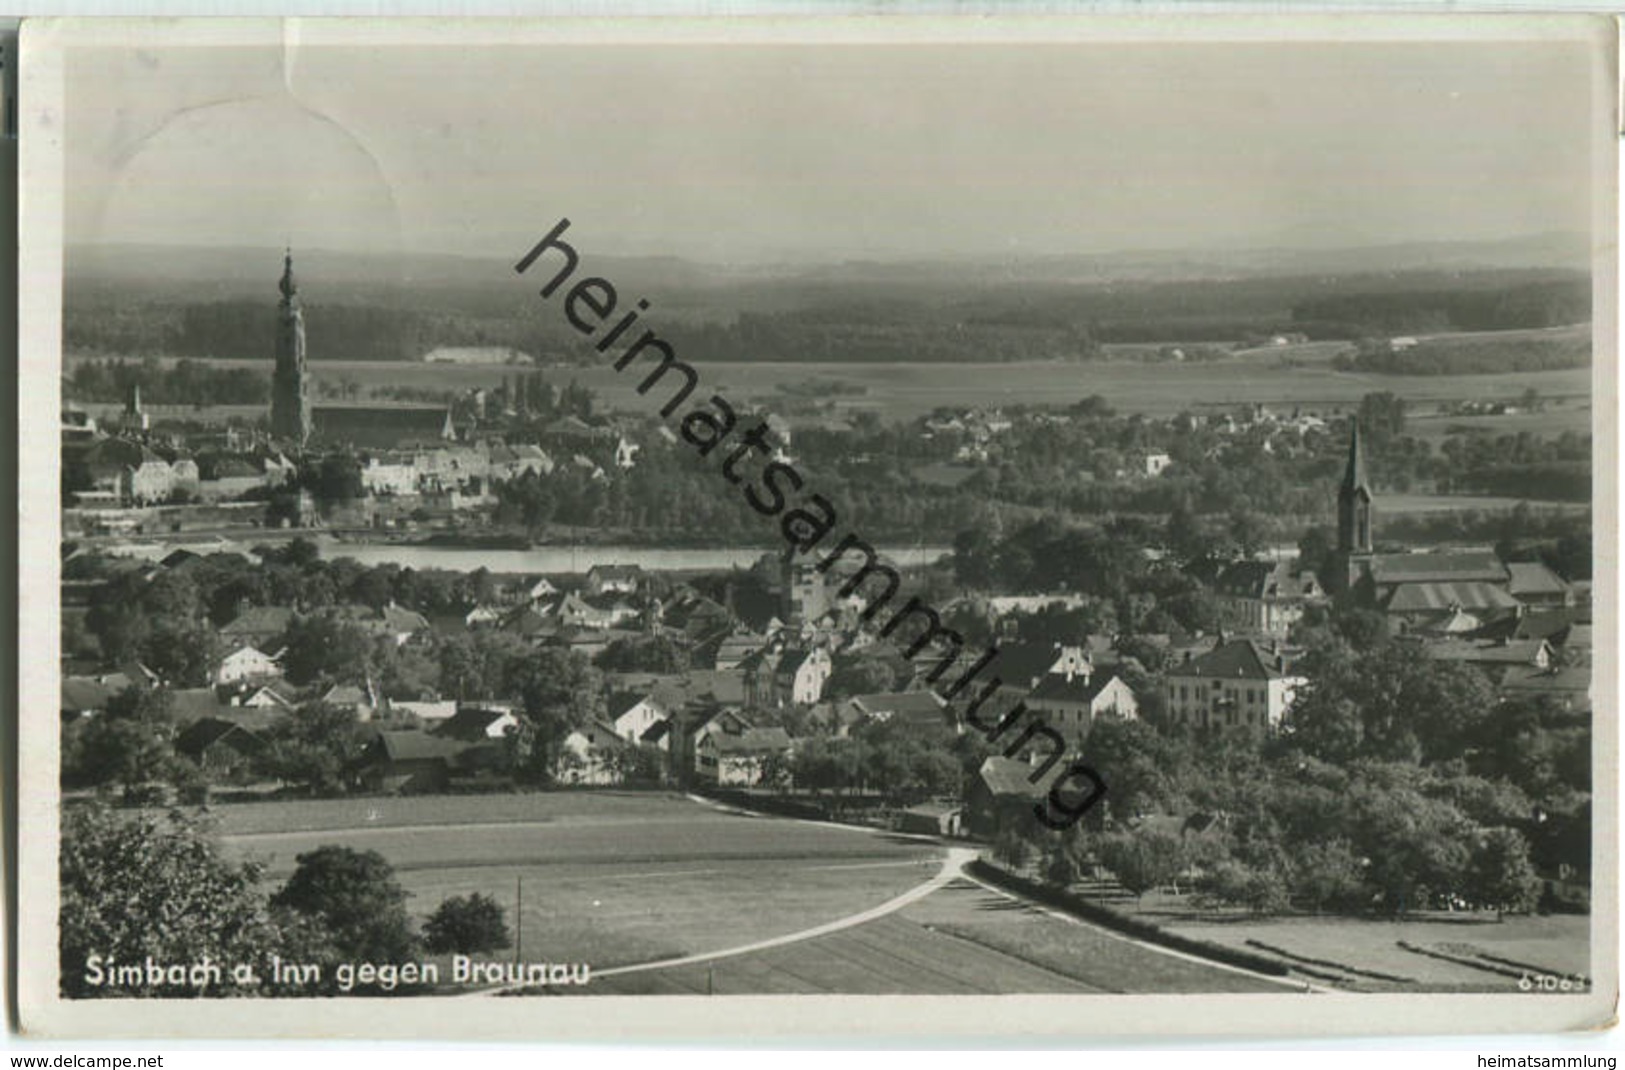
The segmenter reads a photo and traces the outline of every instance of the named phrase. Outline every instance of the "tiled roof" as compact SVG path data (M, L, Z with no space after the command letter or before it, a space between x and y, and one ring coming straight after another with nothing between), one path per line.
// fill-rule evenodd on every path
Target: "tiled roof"
M1568 584L1542 562L1513 562L1506 565L1510 576L1509 591L1515 595L1554 594L1567 594Z
M1475 581L1504 582L1508 575L1506 567L1492 551L1467 550L1373 555L1370 561L1371 574L1376 584L1385 585L1413 582L1445 581L1460 582Z
M1241 561L1226 566L1214 580L1213 585L1218 593L1235 597L1286 601L1315 596L1321 593L1318 580L1312 572L1296 569L1289 562Z
M1224 678L1233 679L1273 680L1282 678L1285 673L1276 656L1265 653L1251 640L1241 639L1228 642L1186 663L1170 667L1167 671L1168 677L1216 679Z
M714 733L709 737L720 754L753 754L783 751L790 747L792 741L783 727L773 726L769 727L752 727L737 735L724 732Z
M1455 582L1434 581L1426 582L1403 583L1395 587L1386 604L1389 613L1439 611L1461 608L1471 611L1484 610L1510 610L1518 607L1518 601L1504 589L1490 582L1478 581L1463 581Z
M450 413L445 407L352 405L317 405L312 410L313 437L322 441L374 448L395 448L411 443L440 441L449 437Z
M1063 762L1052 763L1047 771L1034 782L1032 778L1035 767L1016 760L997 756L989 756L982 764L978 771L979 777L994 796L1013 796L1032 799L1042 798L1048 791L1052 783L1070 768Z

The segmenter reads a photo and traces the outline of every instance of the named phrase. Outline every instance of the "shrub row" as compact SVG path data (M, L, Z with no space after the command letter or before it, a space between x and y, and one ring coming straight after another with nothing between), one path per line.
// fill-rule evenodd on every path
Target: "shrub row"
M1065 890L1046 885L1013 874L977 858L967 867L974 876L1107 928L1139 939L1222 963L1273 976L1287 976L1290 969L1281 962L1238 949L1169 932L1154 923L1124 915Z
M743 791L720 788L699 789L699 794L744 809L782 816L827 821L833 819L830 811L821 806L808 802L768 795L756 795Z

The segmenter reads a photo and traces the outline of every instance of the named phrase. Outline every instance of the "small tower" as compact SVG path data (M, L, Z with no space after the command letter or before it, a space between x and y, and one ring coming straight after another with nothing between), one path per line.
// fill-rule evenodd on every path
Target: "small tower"
M273 437L290 441L299 446L306 444L312 430L312 415L309 380L306 363L306 342L303 318L289 250L285 255L284 271L278 286L282 295L279 305L271 404L271 429Z
M124 423L125 427L142 431L149 431L149 418L143 409L139 382L132 383L130 393L126 402Z

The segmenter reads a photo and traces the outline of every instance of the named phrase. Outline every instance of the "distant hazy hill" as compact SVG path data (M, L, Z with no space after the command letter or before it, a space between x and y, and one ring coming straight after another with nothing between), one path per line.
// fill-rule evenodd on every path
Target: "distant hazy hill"
M615 257L577 246L590 269L609 278L623 289L647 294L746 285L752 280L801 280L811 282L889 281L907 286L956 286L1023 281L1098 283L1117 281L1168 281L1307 274L1526 269L1588 270L1590 263L1589 241L1585 234L1561 232L1487 242L1423 242L1344 249L1277 248L1234 251L1133 251L1067 256L946 260L856 260L818 264L708 265L672 257ZM130 283L168 293L184 287L200 298L246 297L274 291L281 267L281 249L125 245L68 247L65 273L70 283ZM340 292L407 289L456 290L513 285L512 263L525 251L516 243L513 258L476 258L442 254L385 255L312 249L295 251L296 271L313 289Z

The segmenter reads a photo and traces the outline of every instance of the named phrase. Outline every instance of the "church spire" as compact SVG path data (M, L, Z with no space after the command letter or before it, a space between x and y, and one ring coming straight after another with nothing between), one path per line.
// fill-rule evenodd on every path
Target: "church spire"
M291 302L296 299L298 291L297 281L293 272L292 265L291 248L285 248L284 271L279 283L279 289L283 296L285 302Z
M1340 493L1349 494L1358 491L1364 491L1367 497L1371 496L1362 452L1358 422L1356 418L1352 425L1346 468Z
M1357 418L1352 424L1347 462L1343 479L1338 495L1338 550L1343 553L1371 553L1374 496L1370 488L1362 451Z

